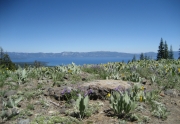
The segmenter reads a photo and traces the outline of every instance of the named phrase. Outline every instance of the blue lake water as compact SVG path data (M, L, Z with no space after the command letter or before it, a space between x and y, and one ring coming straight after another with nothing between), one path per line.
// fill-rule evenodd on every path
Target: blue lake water
M124 57L126 58L114 57L73 57L75 58L71 57L60 57L58 58L30 58L18 60L19 59L15 60L17 59L12 59L13 62L25 62L23 63L28 62L26 63L30 62L34 62L35 60L37 61L46 62L47 64L47 66L51 66L64 65L71 64L73 62L77 65L92 64L98 64L112 62L121 62L123 61L127 63L130 60L132 60L132 58Z

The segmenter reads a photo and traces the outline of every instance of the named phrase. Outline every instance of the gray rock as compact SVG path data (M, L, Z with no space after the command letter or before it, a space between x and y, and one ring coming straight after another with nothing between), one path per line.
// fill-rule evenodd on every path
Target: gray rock
M8 77L7 80L8 81L13 81L12 77Z
M169 96L176 97L177 95L177 91L174 89L168 89L164 91L164 94Z
M73 106L74 105L76 104L76 101L73 99L71 99L70 102Z
M91 97L89 98L95 100L98 99L105 99L106 95L112 91L115 90L119 90L123 91L128 89L131 88L131 87L130 83L129 83L125 81L119 80L96 80L96 81L85 83L80 86L83 88L87 88L88 86L88 91L92 90L92 92L91 92L89 97Z
M11 90L6 92L5 91L4 98L10 97L8 96L16 95L17 91L13 90Z
M60 112L59 110L60 114L65 114L66 109L64 108L66 107L61 107Z
M17 123L18 124L30 124L30 120L28 119L19 119Z

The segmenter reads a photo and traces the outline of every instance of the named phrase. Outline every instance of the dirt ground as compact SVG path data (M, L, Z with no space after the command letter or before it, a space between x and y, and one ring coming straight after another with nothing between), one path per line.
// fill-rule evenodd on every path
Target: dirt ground
M153 117L149 111L138 111L139 114L148 116L150 119L150 120L146 122L142 122L140 123L159 124L180 124L180 92L178 91L176 91L176 95L173 96L168 94L165 94L165 92L162 92L159 94L161 103L165 104L166 108L167 107L169 114L166 120L158 119L157 117ZM34 108L33 112L28 118L31 120L37 116L38 115L47 115L51 116L52 114L57 113L58 116L64 116L66 115L62 112L59 112L63 110L62 106L64 106L65 102L66 101L59 101L55 99L50 96L43 96L42 94L42 96L32 99L29 101L25 101L21 102L21 110L26 108L27 104L29 103L34 104ZM113 116L112 117L113 113L110 109L109 102L108 100L101 100L97 99L99 100L90 100L90 102L89 104L97 103L101 104L100 107L96 113L91 115L90 117L86 118L83 119L83 123L86 124L123 124L123 118L118 118L117 116ZM158 88L154 85L151 85L147 83L143 86L148 90L151 90L155 88ZM49 107L42 107L42 106L39 101L39 99L44 99L49 105ZM0 122L3 124L13 124L14 122L18 122L15 120L9 120L11 121ZM127 124L134 124L139 123L136 121L132 122L126 121ZM30 89L33 88L37 87L32 84L31 83ZM66 110L67 110L67 108L63 108Z

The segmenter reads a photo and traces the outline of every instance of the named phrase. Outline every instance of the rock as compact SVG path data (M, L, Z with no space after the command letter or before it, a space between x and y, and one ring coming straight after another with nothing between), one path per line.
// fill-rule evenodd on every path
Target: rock
M49 88L48 91L48 95L50 96L54 96L55 92L54 94L54 89L53 88Z
M86 78L82 78L82 81L86 81L87 79Z
M45 77L43 77L42 80L47 80L47 78Z
M176 97L177 95L177 91L174 89L168 89L164 91L164 94L172 97Z
M13 81L12 77L8 77L7 80L7 82L12 81Z
M144 77L142 80L142 84L144 84L144 86L147 82L147 81Z
M74 105L76 104L76 101L73 99L71 99L70 102L73 106Z
M60 114L65 114L66 110L65 107L61 107L60 112L59 110Z
M161 91L159 95L163 97L165 97L164 91Z
M131 86L131 85L125 81L119 80L97 80L97 81L86 83L85 83L80 86L84 88L84 87L88 88L87 87L89 88L86 90L90 90L91 88L92 92L89 96L90 96L90 99L95 99L93 100L100 99L104 99L107 94L114 90L122 90L120 91L126 90L132 87Z
M38 83L39 84L43 83L43 80L38 80L37 84Z
M5 92L4 97L5 98L9 97L10 96L14 95L18 92L14 90L10 90L10 91Z
M49 114L52 115L58 112L54 111L48 111Z
M30 124L30 120L28 119L19 119L17 123L18 124Z
M15 86L17 86L19 84L15 82L10 82L9 81L10 85Z

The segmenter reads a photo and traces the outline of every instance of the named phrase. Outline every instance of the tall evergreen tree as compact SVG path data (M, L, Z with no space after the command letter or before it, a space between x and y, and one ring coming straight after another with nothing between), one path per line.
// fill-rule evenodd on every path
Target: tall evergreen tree
M136 56L134 54L132 61L132 62L136 61Z
M0 70L3 69L7 69L7 68L11 70L15 70L16 69L16 65L12 62L8 54L3 52L3 50L0 46Z
M164 47L164 57L162 58L166 59L170 58L167 56L169 55L168 52L168 46L166 42L165 40Z
M164 57L164 43L162 38L161 37L159 48L157 55L157 60L163 59Z
M3 56L4 54L3 49L4 48L0 47L0 65L2 62Z
M168 58L170 59L174 59L173 49L172 48L172 44L170 47Z
M180 45L179 48L179 58L177 59L180 59Z
M144 58L145 60L149 60L150 59L146 54Z
M144 54L142 52L140 55L140 60L144 60Z

